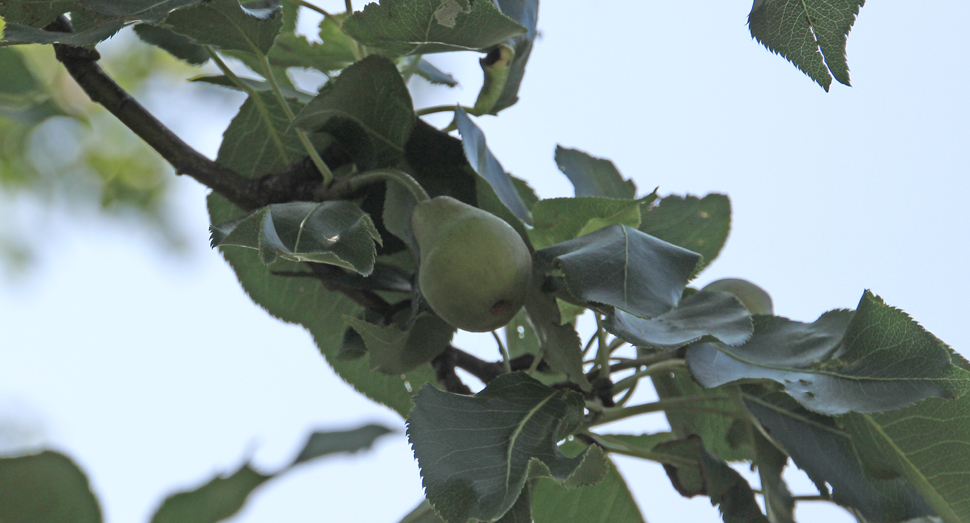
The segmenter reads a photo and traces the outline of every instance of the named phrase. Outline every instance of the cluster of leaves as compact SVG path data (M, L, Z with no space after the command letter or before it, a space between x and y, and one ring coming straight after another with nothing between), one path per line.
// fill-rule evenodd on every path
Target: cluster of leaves
M830 311L811 324L775 317L765 292L742 281L694 289L689 282L720 254L730 228L730 203L725 196L644 195L607 160L560 146L555 161L576 189L574 198L539 199L526 183L505 172L473 117L497 113L514 104L536 34L538 0L384 0L355 13L325 14L316 43L296 33L298 1L185 0L116 2L62 0L1 5L7 41L91 45L132 23L141 38L192 64L214 60L224 74L196 79L244 91L249 96L227 129L217 160L223 167L254 180L312 159L322 189L342 183L351 188L336 198L279 202L257 209L241 209L217 192L208 197L213 245L219 247L251 299L275 317L307 328L333 369L359 392L403 415L428 497L404 521L558 521L644 521L610 453L662 462L674 487L684 496L707 495L728 521L791 522L796 500L781 477L789 458L809 475L823 498L845 506L862 521L891 523L933 516L954 522L970 519L966 415L970 377L969 364L904 314L867 291L855 311ZM505 362L480 362L451 345L454 329L431 313L415 283L419 251L409 221L418 196L405 185L364 183L406 174L432 196L446 195L493 213L517 230L533 256L533 283L523 309L505 329ZM749 17L752 33L827 88L832 78L848 84L843 43L861 2L757 0ZM422 58L427 53L481 51L485 80L474 107L414 108L407 86L413 75L451 86L455 81ZM666 412L672 430L653 434L610 434L598 426L657 410ZM288 77L289 68L314 68L331 78L317 93L301 91ZM748 484L728 463L748 461L759 471L765 514ZM642 379L650 379L661 400L629 407L630 395ZM580 313L595 316L598 328L585 349L574 324ZM487 385L475 395L454 374L455 365L476 373ZM442 131L420 119L420 115L453 110L454 122ZM237 475L244 495L267 478L245 467ZM219 56L238 58L260 77L240 78ZM45 29L54 17L70 12L73 33Z

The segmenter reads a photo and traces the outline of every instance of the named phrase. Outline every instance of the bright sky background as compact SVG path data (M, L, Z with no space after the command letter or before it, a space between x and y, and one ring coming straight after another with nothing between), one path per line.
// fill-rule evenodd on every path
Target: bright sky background
M964 268L970 237L965 200L970 188L970 108L967 103L970 5L962 0L918 3L875 1L863 8L847 47L854 88L834 84L830 93L750 39L745 23L749 2L607 2L599 0L557 0L540 6L540 32L517 105L495 117L478 118L491 148L507 170L530 181L542 197L571 196L573 191L552 160L556 143L610 159L646 193L659 185L661 194L728 193L734 208L732 234L721 256L696 282L698 286L722 277L745 277L769 290L778 314L806 322L833 308L854 308L866 288L903 310L956 350L970 356L965 300L970 294L970 273ZM0 447L26 443L53 447L72 455L87 472L110 523L146 521L167 491L195 487L216 473L233 471L248 456L267 471L291 459L313 429L340 429L377 421L399 430L366 454L320 460L262 487L234 523L346 521L394 523L422 498L420 482L398 415L359 396L333 374L303 329L276 321L250 303L217 253L209 249L203 186L181 177L175 186L179 219L191 245L185 257L170 256L137 229L64 215L48 223L42 261L24 280L0 280L0 424L20 429L0 436ZM227 95L224 106L184 95L204 88L180 83L161 87L147 101L173 129L211 156L240 98ZM720 521L705 497L687 501L675 493L658 465L622 459L619 464L649 522ZM482 77L475 54L466 53L430 58L463 82L459 90L421 88L415 106L473 102ZM802 521L852 521L841 509L806 502L797 513ZM463 335L456 343L488 358L498 357L489 339ZM661 419L636 419L617 429L636 433L663 428ZM792 486L798 495L815 493L796 469ZM343 2L320 2L320 6L339 12Z

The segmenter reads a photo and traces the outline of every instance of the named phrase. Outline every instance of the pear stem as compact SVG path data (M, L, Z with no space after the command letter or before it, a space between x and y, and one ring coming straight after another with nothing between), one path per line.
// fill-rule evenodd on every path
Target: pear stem
M364 172L351 178L348 182L352 190L354 190L368 184L382 181L393 181L399 183L409 191L419 203L423 201L430 200L430 197L421 185L415 179L405 172L395 169L379 169Z

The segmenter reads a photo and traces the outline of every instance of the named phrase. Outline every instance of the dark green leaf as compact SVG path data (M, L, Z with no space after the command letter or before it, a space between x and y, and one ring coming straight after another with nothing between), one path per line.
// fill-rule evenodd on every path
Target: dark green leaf
M215 46L221 49L267 54L272 46L282 27L283 17L280 9L266 9L252 10L241 6L237 0L211 0L195 7L175 11L165 19L164 24L167 28L190 38L197 43Z
M525 310L521 310L505 328L506 346L511 357L513 358L527 354L531 354L535 355L539 353L540 345L538 336L530 318Z
M264 263L271 264L281 257L290 261L328 263L356 271L365 276L371 275L376 259L375 242L382 242L371 218L356 205L346 201L327 201L323 202L296 202L269 205L242 219L212 227L212 246L235 246L258 250Z
M530 211L540 199L536 194L534 189L526 181L513 176L511 176L513 184L515 187L520 197Z
M327 455L337 453L353 453L370 448L378 438L393 432L393 431L381 425L370 424L355 429L344 431L316 432L311 434L304 448L294 460L293 465L303 463Z
M832 311L825 314L812 325L777 317L755 316L755 335L748 343L736 348L717 343L695 345L688 349L687 364L695 380L708 388L743 379L770 379L782 384L790 395L810 410L831 415L852 412L871 413L901 408L929 397L953 397L969 389L968 373L952 364L949 349L902 312L884 304L881 299L866 291L856 312Z
M460 140L431 126L421 119L417 119L406 146L405 153L407 163L410 168L409 172L425 189L432 197L446 195L470 205L477 205L476 185L478 177L469 166Z
M869 471L874 461L878 467L903 477L918 490L929 504L944 521L970 521L970 452L966 452L970 444L970 394L951 400L931 398L899 410L865 415L853 414L844 417L843 421L860 455L873 456L865 462Z
M572 382L577 384L585 391L591 390L591 386L584 372L582 360L582 343L573 325L562 323L556 299L541 291L541 277L533 275L533 288L526 298L525 308L537 338L542 359L555 371L564 375Z
M549 388L523 373L514 373L498 377L476 396L463 396L444 392L425 386L414 398L415 405L408 420L408 436L420 467L427 496L440 516L448 523L465 523L470 517L492 522L502 516L515 504L530 474L544 475L571 486L595 483L607 472L602 453L595 445L576 458L566 458L556 444L580 423L584 410L583 397L574 392Z
M58 43L79 46L96 44L112 36L126 26L128 21L112 19L93 26L86 30L69 33L49 31L15 23L7 23L4 30L3 39L4 43L23 44L51 44Z
M692 196L682 197L673 195L662 198L658 205L644 212L639 229L647 234L702 255L703 259L697 266L698 272L708 265L716 258L726 242L730 230L731 216L730 202L727 196L716 194L709 194L702 199Z
M258 252L248 249L229 249L221 251L236 274L243 288L254 302L267 310L271 315L284 321L300 324L309 330L317 346L337 373L364 395L406 416L411 407L411 392L427 381L436 382L433 370L427 365L406 374L405 380L372 371L367 357L349 361L337 359L346 327L342 315L356 316L361 308L340 294L328 291L320 281L311 277L277 276L271 272L290 273L308 272L305 265L282 260L271 268L261 263ZM247 100L227 130L217 159L220 163L253 179L280 169L302 155L303 151L298 138L292 130L287 131L286 117L272 120L276 131L281 136L286 150L291 152L291 158L285 159L278 153L253 104ZM208 200L211 223L224 223L240 217L245 213L214 193ZM273 115L277 113L272 96L264 96L264 100Z
M139 24L134 27L134 32L145 42L156 46L166 51L175 57L194 65L200 65L205 63L209 60L209 56L205 49L187 37L160 26L144 24Z
M450 87L454 87L458 85L458 82L449 74L443 72L426 60L422 58L419 61L416 73L429 82L436 85L446 85Z
M746 386L745 404L777 441L781 443L792 459L823 490L826 483L832 486L832 499L841 505L854 508L870 521L894 523L934 513L914 488L901 478L876 480L868 476L853 450L853 442L846 433L839 429L832 418L815 414L804 409L785 395L778 393L764 395Z
M7 1L0 3L0 15L7 25L18 24L40 28L45 27L60 15L81 8L79 0L20 0L18 1Z
M664 467L675 488L684 496L706 495L710 497L712 505L718 505L725 523L769 523L755 500L753 491L741 475L726 463L710 454L705 448L700 437L691 436L685 439L662 443L656 447L658 451L675 453L694 458L694 463L688 466L664 464Z
M518 219L527 224L531 224L530 212L522 200L511 179L511 178L488 148L483 132L472 121L460 106L455 112L455 120L462 139L463 149L468 162L478 175L490 184L501 201ZM489 2L475 2L484 4Z
M537 35L538 0L498 0L498 5L504 14L521 24L527 29L526 33L514 37L506 43L514 50L515 55L510 67L501 93L490 110L491 114L496 114L500 111L515 104L518 100L517 94L524 76L526 65L530 56L534 41Z
M612 461L607 460L610 469L603 480L595 484L571 489L563 486L550 479L542 478L537 480L532 490L532 517L535 523L646 523L623 478ZM559 447L569 457L584 451L586 446L574 440Z
M342 29L363 44L388 50L399 55L421 54L465 50L483 50L527 31L524 27L501 13L491 1L449 0L382 0L379 4L371 3L344 22Z
M481 115L498 113L492 110L502 93L509 75L511 65L515 55L510 45L502 44L489 51L485 57L479 60L484 76L484 81L473 108L472 114Z
M532 208L533 228L528 231L534 247L539 249L575 238L613 224L627 225L635 229L640 225L642 205L647 205L653 200L649 196L643 200L621 200L598 197L578 197L574 198L559 198L539 200Z
M331 134L341 141L358 163L358 168L362 170L396 165L402 157L415 120L411 98L406 86L395 65L385 58L373 55L345 69L333 83L316 97L296 116L292 125L310 131L323 131Z
M167 497L152 519L151 523L214 523L229 518L240 510L254 490L272 477L259 473L246 464L229 477L217 477L201 487L191 491L183 492Z
M538 265L561 271L570 294L578 299L617 307L641 317L654 318L666 313L678 304L687 282L700 258L697 254L657 239L627 226L612 225L588 234L535 252L535 259Z
M531 515L531 495L532 487L530 482L525 485L521 493L515 503L496 523L533 523Z
M386 374L399 376L414 369L438 356L451 342L455 329L436 316L429 314L420 314L409 329L403 330L393 327L384 327L367 322L355 317L345 316L344 321L362 336L369 352L372 368Z
M729 293L714 291L700 291L684 299L673 309L664 315L648 320L640 318L621 310L616 310L606 318L605 327L613 334L639 347L670 348L679 347L698 340L705 336L712 336L729 345L740 345L749 339L753 331L752 320L747 310L735 296Z
M658 444L675 439L675 434L668 432L636 435L620 434L593 434L592 437L595 442L608 452L652 460L662 463L682 464L690 464L691 460L681 459L664 452L655 451Z
M102 519L101 510L85 475L70 458L54 451L44 451L38 454L12 458L0 458L0 521L7 523L100 523Z
M223 75L215 75L213 76L200 76L189 79L189 81L206 83L241 91L243 90L231 79ZM313 99L314 95L284 85L280 85L281 94L285 97L292 100L296 100L304 104ZM242 83L258 92L263 92L271 94L272 86L269 82L247 78L238 78Z
M752 36L770 50L783 56L828 91L833 76L841 83L849 86L849 72L846 60L846 44L847 36L861 7L865 0L756 0L748 17L749 26Z
M633 181L624 179L611 161L594 157L576 149L570 149L557 145L555 153L555 159L559 168L573 184L576 197L592 196L619 199L633 199L636 195L636 187Z

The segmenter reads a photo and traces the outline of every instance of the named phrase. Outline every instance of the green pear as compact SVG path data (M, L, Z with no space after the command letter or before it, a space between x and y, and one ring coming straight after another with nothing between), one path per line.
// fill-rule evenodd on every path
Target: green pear
M749 281L743 279L733 278L726 278L711 283L704 287L703 290L721 291L730 293L735 295L749 311L752 314L773 314L773 304L770 295L760 287Z
M532 263L531 254L521 237L508 223L494 215L446 196L440 196L418 203L415 207L411 220L412 229L421 254L418 276L419 287L429 305L440 317L453 326L470 332L488 332L508 324L523 305L530 286Z

